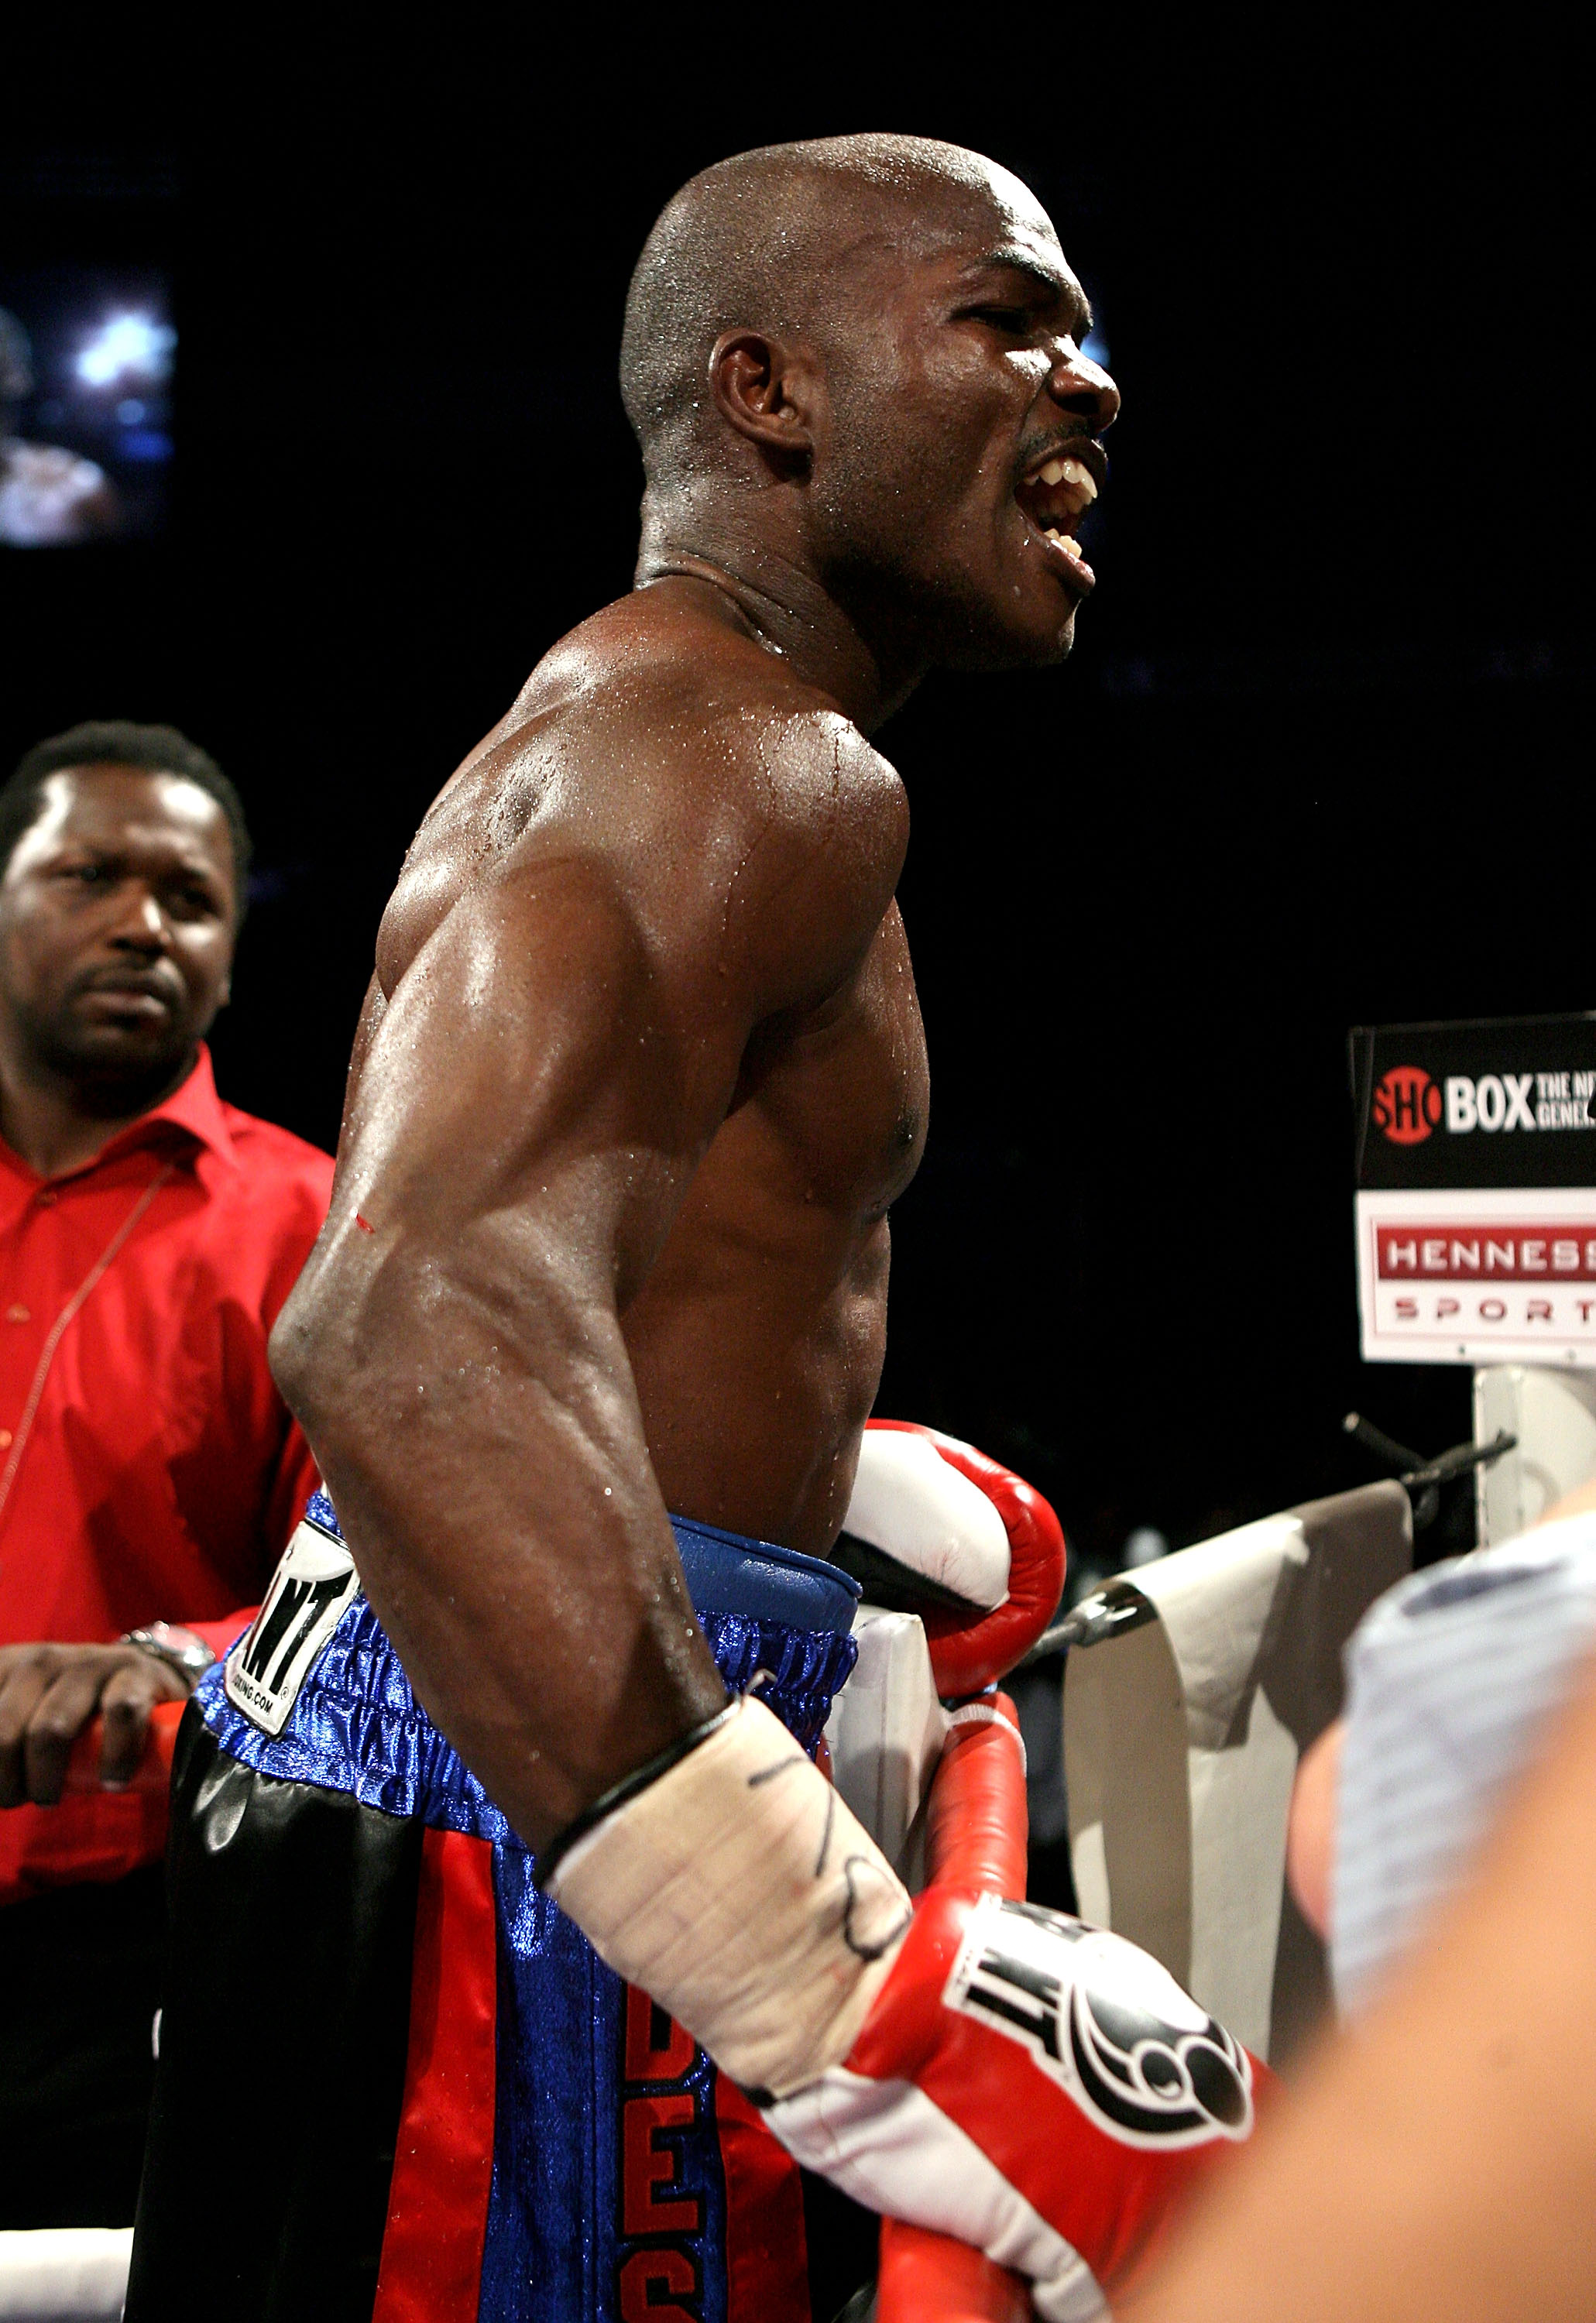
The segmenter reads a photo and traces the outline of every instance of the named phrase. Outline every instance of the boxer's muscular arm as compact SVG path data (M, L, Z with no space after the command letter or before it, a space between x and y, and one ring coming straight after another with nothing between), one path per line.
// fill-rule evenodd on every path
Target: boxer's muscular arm
M750 1032L776 1013L815 1005L855 973L893 894L907 828L897 780L839 719L790 723L745 770L716 752L712 789L692 766L628 771L625 830L560 857L512 857L454 903L399 980L369 1042L346 1120L331 1218L273 1340L274 1368L321 1461L369 1593L428 1710L531 1844L538 1846L606 1789L720 1708L725 1693L694 1621L647 1449L618 1318L646 1276L732 1095Z

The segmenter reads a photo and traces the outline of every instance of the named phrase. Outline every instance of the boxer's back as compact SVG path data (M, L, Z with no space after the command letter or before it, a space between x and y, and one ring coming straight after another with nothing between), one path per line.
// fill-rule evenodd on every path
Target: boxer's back
M899 779L837 710L755 638L716 592L673 581L637 593L584 623L540 663L511 711L445 787L417 834L382 924L372 996L351 1082L355 1102L370 1036L406 978L426 974L428 942L454 912L494 882L515 881L563 928L618 910L633 929L666 1004L661 1042L700 1046L724 1082L714 1131L661 1244L622 1288L623 1327L661 1491L677 1512L820 1554L834 1538L848 1495L858 1431L873 1400L884 1353L889 1206L914 1173L925 1134L927 1080L922 1024L894 889L908 830ZM766 963L778 1005L756 1023L729 1078L714 1016L718 987L746 975L750 951ZM513 976L515 960L493 957L483 971Z

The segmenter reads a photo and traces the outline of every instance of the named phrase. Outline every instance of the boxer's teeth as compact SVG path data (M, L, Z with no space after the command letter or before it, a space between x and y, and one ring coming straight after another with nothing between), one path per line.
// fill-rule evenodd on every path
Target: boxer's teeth
M1062 457L1055 456L1042 465L1032 481L1050 490L1067 486L1079 510L1090 506L1097 496L1097 486L1088 468L1081 462L1072 456Z
M1071 536L1060 536L1060 544L1071 556L1078 559L1081 556L1080 544Z
M1057 528L1044 528L1046 537L1056 543L1061 542L1062 537Z

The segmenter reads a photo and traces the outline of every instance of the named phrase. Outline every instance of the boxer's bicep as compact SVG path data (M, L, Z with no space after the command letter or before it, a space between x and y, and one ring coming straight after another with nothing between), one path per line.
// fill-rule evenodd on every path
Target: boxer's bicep
M354 1094L359 1086L366 1059L385 1012L387 1003L378 977L373 973L362 1004L346 1076L340 1137L342 1143Z
M648 769L627 788L618 827L594 831L592 851L554 855L546 838L460 896L389 992L350 1100L330 1220L273 1340L273 1365L321 1463L369 1594L432 1716L534 1845L720 1705L724 1692L692 1613L647 1440L619 1317L647 1273L731 1100L750 1035L771 1015L817 1002L854 971L891 897L895 840L859 845L836 766L803 764L787 781L699 794L666 814L667 780Z
M891 903L908 829L898 777L845 721L830 716L786 721L732 752L729 771L709 745L638 754L615 785L619 830L594 830L591 850L513 861L456 902L379 1011L362 1020L363 1057L340 1157L340 1193L378 1201L374 1174L408 1188L417 1212L450 1225L486 1218L566 1235L572 1258L611 1272L621 1305L640 1283L730 1102L749 1039L760 1024L821 1005L856 974Z
M647 1269L725 1100L714 1092L735 1070L739 1038L688 1012L698 1037L683 1033L683 993L610 885L575 867L493 886L451 913L395 990L372 1040L345 1128L332 1215L274 1344L274 1362L321 1463L369 1593L432 1715L534 1843L720 1702L723 1692L688 1606L672 1534L651 1467L618 1315L628 1274Z
M578 862L524 872L464 899L445 920L394 993L371 1037L345 1130L335 1207L355 1208L378 1233L388 1225L452 1247L482 1228L513 1272L518 1247L536 1272L558 1264L625 1292L626 1278L647 1265L726 1109L749 1027L737 993L704 972L682 943L651 941L610 879Z

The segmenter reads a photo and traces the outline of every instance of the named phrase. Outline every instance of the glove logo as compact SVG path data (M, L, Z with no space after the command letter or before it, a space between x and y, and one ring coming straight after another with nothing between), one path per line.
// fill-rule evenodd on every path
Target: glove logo
M1155 1960L1122 1939L1039 1906L986 1896L974 1907L944 1996L944 2005L986 2022L1028 2050L1036 2066L1059 2083L1109 2136L1132 2146L1166 2149L1249 2135L1253 2114L1249 2061L1240 2045L1187 1994Z

